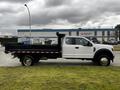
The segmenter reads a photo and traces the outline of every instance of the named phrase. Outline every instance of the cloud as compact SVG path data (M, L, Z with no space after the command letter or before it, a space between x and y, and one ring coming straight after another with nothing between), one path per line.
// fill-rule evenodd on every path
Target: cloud
M17 3L25 3L31 0L0 0L0 2L4 2Z
M12 4L3 2L1 3L0 4L0 26L2 27L12 25L16 25L16 22L15 22L17 19L17 17L20 12L22 12L22 8L20 4Z
M0 14L4 14L2 15L7 14L13 14L19 12L18 9L19 11L19 7L17 5L16 8L15 7L14 9L15 5L9 4L5 5L0 3L0 7L1 5L0 10Z
M70 3L72 1L70 0L45 0L46 5L47 7L52 6L58 6Z
M61 28L63 28L72 25L70 26L75 25L80 27L80 25L83 26L89 26L96 25L94 26L101 25L113 25L119 23L120 17L118 17L120 14L120 0L1 0L0 3L0 26L4 26L3 27L7 26L11 26L11 25L16 27L17 26L23 27L26 26L27 28L28 24L28 13L26 7L24 7L24 3L28 3L27 4L30 10L32 19L32 27L37 26L42 27L40 26L45 26L45 27L50 25L57 26L61 26ZM112 17L116 17L115 19ZM111 17L113 18L110 18Z
M106 16L116 15L120 13L119 10L120 6L119 5L120 1L118 0L104 0L106 1L100 0L101 1L95 0L90 1L88 0L87 1L81 0L44 0L45 5L41 9L40 5L42 4L38 3L34 3L37 4L33 7L39 8L35 13L34 10L31 10L32 14L32 24L35 25L45 25L53 23L54 20L54 24L58 24L57 23L58 18L60 20L64 20L62 21L66 20L68 22L72 24L74 23L78 24L76 23L86 23L90 21L92 21L94 22L105 17ZM25 25L28 24L22 21L24 21L26 17L24 16L20 18L20 21L18 21L18 25Z

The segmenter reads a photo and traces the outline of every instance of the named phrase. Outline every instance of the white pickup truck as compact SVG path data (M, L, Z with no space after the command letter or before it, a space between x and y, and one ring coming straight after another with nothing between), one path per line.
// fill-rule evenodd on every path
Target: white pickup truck
M95 64L103 66L109 66L112 60L112 63L114 58L113 50L113 46L109 45L97 44L95 44L91 41L84 37L76 36L66 36L63 34L61 34L57 33L58 39L58 44L56 45L36 45L20 44L6 44L5 47L5 53L13 53L11 54L15 56L13 57L18 57L23 66L29 66L33 65L33 64L38 62L44 58L49 59L63 58L68 59L75 59L88 60L92 60Z

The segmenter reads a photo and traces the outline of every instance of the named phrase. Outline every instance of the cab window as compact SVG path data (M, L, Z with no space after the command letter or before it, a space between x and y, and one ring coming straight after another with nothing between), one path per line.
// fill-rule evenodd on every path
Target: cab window
M90 41L85 40L87 39L81 38L76 38L76 44L79 45L88 46L89 42Z
M69 37L67 38L66 39L66 44L73 45L77 45L88 46L92 46L92 44L87 40L83 38L75 38Z
M67 37L65 42L67 43L65 44L74 45L76 44L76 42L75 38Z

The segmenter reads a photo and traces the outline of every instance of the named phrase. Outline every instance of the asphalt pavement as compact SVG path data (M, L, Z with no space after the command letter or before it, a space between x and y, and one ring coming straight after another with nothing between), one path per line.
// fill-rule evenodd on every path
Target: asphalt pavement
M46 60L41 61L37 64L35 65L58 65L56 64L60 65L58 64L67 65L76 65L74 66L78 65L91 66L93 66L93 63L90 61L75 60L67 60L59 58L60 59L55 60L57 59L52 60L54 59L50 59L45 61ZM21 66L21 62L20 64L19 59L15 58L14 58L9 54L5 54L4 52L4 48L2 47L0 47L0 67L12 67ZM111 63L111 66L120 66L120 51L115 51L114 54L115 54L115 58L113 63Z

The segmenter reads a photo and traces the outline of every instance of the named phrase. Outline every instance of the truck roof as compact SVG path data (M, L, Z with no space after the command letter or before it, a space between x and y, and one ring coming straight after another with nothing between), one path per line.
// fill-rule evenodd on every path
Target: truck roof
M77 37L82 38L86 38L82 36L64 36L67 37L72 37L79 38Z

